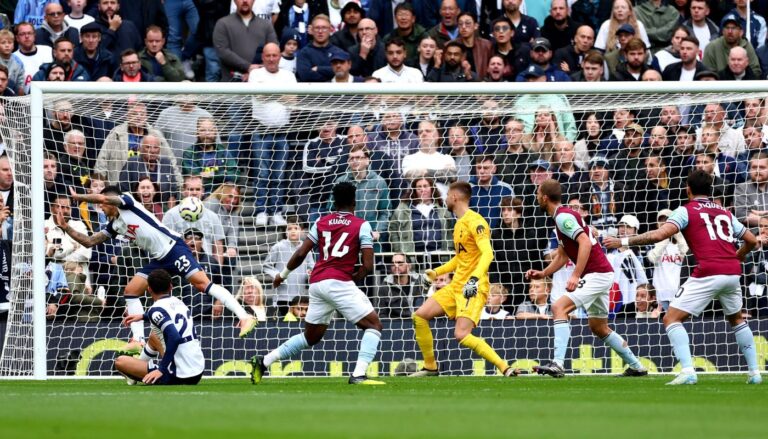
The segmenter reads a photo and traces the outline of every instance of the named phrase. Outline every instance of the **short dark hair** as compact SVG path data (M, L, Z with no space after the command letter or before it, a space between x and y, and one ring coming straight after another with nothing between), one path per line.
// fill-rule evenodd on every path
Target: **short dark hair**
M688 174L687 184L690 190L693 195L698 195L711 196L712 193L713 177L700 169L694 169Z
M397 37L394 37L390 39L385 43L385 51L391 45L395 45L402 48L405 48L405 43L401 38Z
M353 183L344 181L337 184L333 187L333 196L335 205L337 209L344 208L354 207L356 203L356 187Z
M150 25L146 28L145 33L145 39L149 32L160 32L162 37L163 38L167 37L166 36L165 32L160 26L154 25Z
M510 29L514 32L515 29L513 24L511 20L505 16L500 16L495 19L491 22L490 26L491 32L495 26L499 23L505 23L509 25Z
M634 50L641 50L645 51L647 48L644 42L639 38L633 36L627 43L623 49L624 54Z
M447 52L448 47L457 47L461 50L462 54L465 54L467 50L466 46L459 42L454 40L447 42L444 46L444 52Z
M486 161L490 161L491 163L495 165L496 163L496 156L492 154L480 154L482 155L476 156L474 163L476 165Z
M6 75L6 77L9 77L9 72L8 68L4 65L0 64L0 72L4 72Z
M551 179L546 179L540 186L541 194L548 197L550 200L560 202L562 197L562 189L560 184L557 180Z
M598 64L602 66L605 60L604 56L597 50L589 50L584 56L582 63Z
M62 37L57 38L54 43L53 48L56 49L60 43L69 43L73 45L73 49L75 45L73 41L67 37L66 36L62 36Z
M104 195L115 195L119 196L123 194L119 186L113 185L111 185L104 188L101 193Z
M126 49L120 53L120 61L122 64L122 61L125 57L133 55L136 55L138 58L138 52L133 49L132 49L128 48L130 49Z
M414 8L412 4L408 2L402 2L397 5L394 10L394 14L397 15L398 12L403 11L408 11L416 17L416 13Z
M461 17L466 16L467 16L471 18L476 25L477 23L477 17L475 13L468 11L462 11L457 17L457 22Z
M294 296L289 303L289 306L296 306L300 304L309 304L309 297L305 296Z
M458 191L466 200L470 200L472 193L472 189L471 185L467 182L463 181L458 181L453 183L449 186L449 190Z
M160 294L169 293L172 287L172 282L171 276L166 270L162 269L155 269L148 275L147 279L148 285L152 293L156 294Z
M695 44L698 48L700 45L700 43L698 39L695 35L690 34L685 37L681 39L681 43L684 42L689 42Z

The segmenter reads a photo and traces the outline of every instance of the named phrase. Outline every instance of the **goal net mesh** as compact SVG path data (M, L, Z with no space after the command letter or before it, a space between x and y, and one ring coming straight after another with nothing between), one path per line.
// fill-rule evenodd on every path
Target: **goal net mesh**
M210 278L230 290L249 312L263 320L251 338L238 340L235 316L178 278L173 291L190 307L207 358L205 375L247 374L249 357L269 351L303 328L308 276L318 255L312 253L278 290L271 283L316 219L332 210L331 187L341 180L357 185L357 215L369 221L375 233L376 271L359 285L383 319L384 333L380 353L369 371L371 375L402 374L420 367L421 355L415 342L411 315L435 291L422 286L419 274L451 259L455 219L445 204L446 187L455 181L467 181L474 187L471 207L488 220L495 257L489 271L491 291L476 332L513 365L527 369L552 357L551 304L564 294L572 263L543 283L527 282L524 271L544 268L557 244L552 222L537 205L536 188L542 180L553 177L562 183L563 201L581 212L594 237L627 236L653 229L686 200L685 177L695 166L715 175L714 199L726 206L758 235L768 239L768 156L762 151L768 139L768 93L563 95L552 94L464 95L192 95L109 95L49 93L44 94L44 194L31 193L31 126L29 98L6 99L0 105L0 133L13 177L13 211L2 224L2 239L12 244L9 294L0 376L23 376L32 374L32 296L46 294L47 375L111 376L113 359L131 335L120 323L125 307L123 291L129 280L150 258L123 236L89 249L79 245L52 225L51 211L66 211L72 228L89 234L102 233L109 221L99 206L73 202L68 192L95 193L116 184L188 241ZM610 294L610 322L652 371L671 372L677 366L659 317L696 265L684 239L679 235L657 245L606 252L616 274ZM362 332L336 315L324 340L292 361L273 365L272 375L337 376L351 372ZM717 302L688 324L696 366L703 371L741 371L746 369ZM766 357L768 255L760 246L743 264L744 311L755 334L763 369ZM572 337L565 368L577 373L609 373L622 370L622 361L589 332L586 311L578 309L571 317ZM489 375L497 371L455 342L452 321L439 317L432 322L437 358L443 373ZM203 199L206 211L195 223L180 219L178 204L189 195ZM47 273L31 273L32 239L45 240ZM44 196L46 230L31 229L31 201ZM32 276L48 276L47 291L32 292ZM450 281L450 276L440 276L438 286Z

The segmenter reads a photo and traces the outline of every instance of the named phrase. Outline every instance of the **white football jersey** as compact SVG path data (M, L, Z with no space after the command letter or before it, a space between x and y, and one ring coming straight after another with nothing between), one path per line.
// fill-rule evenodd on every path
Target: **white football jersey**
M101 232L112 238L121 235L130 242L148 253L150 257L156 260L162 259L181 238L179 234L167 228L129 194L121 194L122 205L118 206L119 212L118 217L111 221Z
M18 50L14 54L18 56L22 62L25 73L25 84L17 84L17 87L23 85L26 93L29 93L29 85L32 80L32 78L39 70L42 64L53 62L52 48L45 45L37 45L35 53L27 55Z
M182 339L169 366L169 370L178 378L187 378L199 375L204 371L205 361L194 325L190 309L180 300L172 295L157 300L146 313L153 327L159 329L161 333L170 325L174 326ZM163 342L168 345L163 334Z

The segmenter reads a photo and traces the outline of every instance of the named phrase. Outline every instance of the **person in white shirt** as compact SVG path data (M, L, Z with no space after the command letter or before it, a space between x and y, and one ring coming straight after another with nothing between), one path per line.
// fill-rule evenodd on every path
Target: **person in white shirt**
M286 162L289 146L287 137L278 129L290 123L291 111L283 104L273 100L265 101L253 97L253 116L263 129L253 133L251 141L253 151L250 169L256 169L256 214L255 225L266 226L269 221L278 226L287 225L282 213L288 184L285 174ZM281 57L280 47L274 43L266 43L262 51L262 67L251 71L248 79L248 83L275 84L288 84L297 82L295 75L290 71L279 68ZM259 131L268 131L268 134Z
M24 75L25 79L24 84L17 84L18 87L23 85L25 94L29 94L29 85L34 75L39 71L42 64L53 62L53 54L52 47L48 46L35 44L35 29L30 23L19 23L16 27L16 41L18 45L18 50L13 54L19 57L22 62L24 69Z
M491 284L490 287L486 305L483 309L481 315L481 320L494 320L513 319L514 317L509 314L509 312L504 309L502 305L507 297L508 291L502 284Z
M431 177L438 181L444 181L456 176L456 167L455 160L449 155L443 154L438 151L439 144L438 143L440 137L435 123L425 120L419 123L418 127L419 149L416 153L407 155L403 158L402 167L404 176L408 179L412 179L420 177Z
M404 63L407 55L404 41L398 38L393 38L386 43L385 48L385 53L388 65L373 72L372 76L380 79L382 83L420 83L424 82L424 78L420 70L412 67L408 67Z
M680 286L680 280L681 270L688 250L688 246L682 233L678 232L676 235L658 242L654 246L647 254L649 262L653 264L652 284L656 291L656 298L662 309L666 312L671 301L677 293ZM662 226L672 214L671 209L661 209L657 215L658 226Z
M84 13L84 10L87 5L87 0L68 0L68 4L70 8L70 13L65 16L64 19L68 26L77 29L79 31L85 25L95 21L95 18Z

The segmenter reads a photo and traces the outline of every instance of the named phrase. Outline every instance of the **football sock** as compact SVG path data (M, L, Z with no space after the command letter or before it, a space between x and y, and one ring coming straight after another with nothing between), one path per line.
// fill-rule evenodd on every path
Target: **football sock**
M690 352L689 339L687 332L681 323L674 323L666 327L666 331L674 352L682 367L682 372L687 373L695 373L693 366L692 356Z
M752 331L746 322L744 322L732 328L735 337L741 351L747 363L749 371L753 372L758 370L758 365L755 346L754 345L754 340Z
M483 358L495 365L498 370L502 372L508 368L508 363L501 358L496 352L483 338L468 334L460 342L461 345L470 349Z
M380 332L374 329L366 329L361 340L360 348L356 365L352 374L354 377L365 376L368 366L373 360L377 352L381 336Z
M642 366L637 358L622 337L615 332L611 332L609 335L602 339L603 342L617 352L624 362L634 369L641 369Z
M438 367L435 359L432 333L427 320L414 314L412 318L413 319L416 341L422 353L424 361L424 368L437 371Z
M292 357L299 353L300 351L309 347L309 345L303 332L292 337L264 357L264 365L268 366L275 362L275 361L287 359Z
M221 286L212 282L206 289L206 292L216 299L220 301L226 308L232 312L241 320L251 317L234 297L228 290Z
M149 344L145 344L145 345L142 350L139 357L140 360L147 361L151 359L154 359L158 357L159 353L150 347Z
M139 297L135 297L125 296L126 310L128 315L144 314L144 309ZM131 323L130 326L132 334L132 338L137 341L143 342L145 339L144 323L141 319L140 321Z
M570 328L567 320L554 320L554 356L553 361L563 368L564 365L565 358L570 336Z

